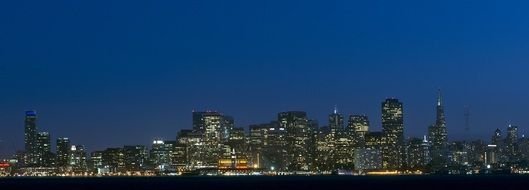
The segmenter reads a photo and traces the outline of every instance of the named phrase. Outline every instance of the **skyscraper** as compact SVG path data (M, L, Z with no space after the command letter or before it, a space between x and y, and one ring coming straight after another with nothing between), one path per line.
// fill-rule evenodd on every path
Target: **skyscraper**
M86 171L87 168L86 155L85 147L82 145L71 145L69 153L69 165L71 170L77 172L82 172Z
M25 123L24 138L26 155L25 164L30 166L33 165L37 164L38 160L38 151L37 144L38 132L36 123L37 119L37 115L36 111L26 111L25 119Z
M355 146L358 147L363 147L365 144L365 135L368 133L369 129L369 121L367 116L363 115L350 115L348 125L348 129L349 135L353 137Z
M196 165L199 167L216 167L218 163L218 160L220 157L221 148L223 141L229 139L229 128L232 127L234 123L233 118L225 118L221 113L212 111L206 111L204 112L193 112L193 130L198 133L201 134L202 138L203 144L195 144L193 148L197 148L197 156ZM231 127L224 127L228 125Z
M221 113L208 111L206 112L193 112L193 130L194 130L203 134L206 144L213 145L217 145L221 142L222 138L222 125L230 120L225 120Z
M120 172L124 171L125 167L125 159L123 151L123 148L107 148L107 149L103 151L101 159L102 160L102 164L112 172Z
M280 125L280 128L284 128L287 132L286 138L288 150L288 164L289 170L293 171L308 170L311 166L311 157L310 153L311 147L311 137L312 131L310 127L306 112L294 111L289 112L283 112L278 114L278 121Z
M344 122L343 115L339 113L338 112L337 107L335 107L333 113L332 112L329 116L329 126L332 138L336 138L338 133L342 132L342 131L344 128Z
M402 166L404 153L404 135L403 112L403 106L401 102L397 99L390 98L385 100L382 104L382 123L383 131L385 138L385 142L382 150L383 162L383 167L387 169L400 169Z
M53 157L51 152L51 148L50 135L48 132L39 132L37 135L37 153L36 155L38 166L49 166L53 165Z
M429 157L429 144L425 136L424 139L416 138L411 138L407 140L406 147L406 167L410 169L424 169L425 166L430 162Z
M444 165L448 160L448 147L446 123L443 103L442 98L441 89L438 92L438 97L436 107L436 120L435 124L429 127L429 138L431 145L431 149L432 165L435 167L439 167Z
M519 151L518 150L518 127L513 125L509 125L507 129L507 135L505 141L505 151L507 158L508 161L510 162L514 162L518 160Z
M58 167L64 167L68 166L69 162L69 151L71 147L69 138L61 137L62 138L58 138L56 142L57 161L57 163L56 161Z
M147 167L148 159L148 154L147 147L143 145L132 145L128 146L124 146L122 150L123 150L123 152L124 166L127 171L140 171L146 168Z

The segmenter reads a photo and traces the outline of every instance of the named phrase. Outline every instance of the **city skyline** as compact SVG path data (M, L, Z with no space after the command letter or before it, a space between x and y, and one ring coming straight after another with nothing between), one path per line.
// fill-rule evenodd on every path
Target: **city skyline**
M441 122L446 126L444 107L444 100L442 100L441 89L437 89L437 99L435 99L435 111L432 111L433 122L425 126L422 134L415 131L410 131L404 122L404 134L403 138L409 138L425 136L432 136L431 127L436 126ZM170 140L181 130L190 128L195 129L194 123L189 127L175 128L173 135L160 135L152 137L148 140L143 142L130 142L125 144L143 144L148 143L155 139L166 140ZM465 141L480 140L489 141L490 133L484 132L486 136L482 137L477 136L470 131L465 131L464 134L467 138L455 138L448 136L449 141L461 140ZM226 114L232 117L234 127L243 128L247 133L251 126L261 123L265 123L268 121L254 122L244 126L237 125L237 117L233 117L231 114L218 111L214 109L206 109L203 113L210 113L208 112ZM0 152L3 157L11 157L17 150L21 150L21 148L15 149L20 142L11 142L13 150L9 151L9 148L5 148L6 144L4 139L4 147ZM369 118L375 118L363 113L345 113L339 110L338 105L334 105L333 109L329 113L333 113L348 117L357 115L362 116L366 116ZM367 121L371 124L369 127L370 131L383 131L383 123L376 119ZM318 123L319 126L323 127L333 125L332 123L327 123L327 121L322 119L323 123L319 120L315 119L309 113L302 110L297 111L302 111L307 114L308 118ZM88 150L100 149L108 146L108 144L101 144L98 146L92 147L88 145ZM53 138L60 138L64 137L68 138L73 136L77 136L77 134L57 136ZM30 110L25 112L37 116L37 110ZM520 126L515 123L509 123L504 126L500 126L495 129L498 129L507 126L513 125ZM117 146L123 145L119 142L112 142L110 144ZM524 128L519 129L521 136L525 134ZM191 113L202 113L198 110L192 110ZM341 122L347 121L351 122L351 118L344 120L343 117ZM94 143L89 141L81 144L90 144ZM35 136L39 135L39 133L35 132ZM383 117L382 112L379 117ZM55 150L55 145L51 148ZM438 120L442 117L442 121ZM49 133L48 129L45 133ZM442 113L442 116L437 115ZM374 123L378 125L371 125ZM81 130L80 133L84 133ZM34 144L37 142L31 142ZM441 109L441 112L438 110Z
M174 139L153 139L151 146L143 144L124 144L118 147L110 146L97 150L90 150L84 145L75 143L69 137L58 137L55 145L56 149L52 151L51 133L38 128L38 113L34 110L26 111L24 122L24 150L19 150L10 158L0 160L0 176L157 176L190 175L374 175L488 174L497 173L525 174L529 170L529 139L519 132L519 126L508 124L505 136L499 128L492 133L489 143L483 139L463 141L449 141L443 94L439 88L435 106L435 120L423 137L405 137L405 105L397 98L388 98L380 103L382 130L371 129L369 116L350 114L346 126L343 114L339 112L337 106L328 114L328 125L320 125L317 121L312 119L303 111L289 111L277 113L277 119L266 123L251 125L247 129L236 126L234 117L212 110L192 111L192 126L187 129L180 129Z

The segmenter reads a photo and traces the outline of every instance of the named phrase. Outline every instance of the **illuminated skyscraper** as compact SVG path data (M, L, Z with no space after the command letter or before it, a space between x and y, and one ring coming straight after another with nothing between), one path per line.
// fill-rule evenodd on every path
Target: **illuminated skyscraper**
M127 172L128 171L140 171L146 168L147 167L148 159L148 153L147 148L143 145L135 145L133 146L124 146L123 148L124 166Z
M511 162L515 162L519 160L519 156L518 141L518 127L513 125L509 125L507 129L507 135L505 141L505 156L507 157L507 161Z
M125 171L125 160L123 148L106 148L102 153L102 158L101 156L102 163L104 167L109 169L112 172L121 172Z
M403 105L398 99L394 99L390 98L385 100L382 104L382 122L383 132L385 137L385 141L382 152L383 159L382 159L384 168L389 169L400 169L402 166L404 154L404 134L403 111Z
M48 132L39 132L37 138L37 154L36 154L38 166L50 166L54 165L53 160L54 160L52 155L51 148L50 136Z
M217 167L218 164L218 160L221 156L221 151L222 143L226 142L229 138L231 130L234 126L233 118L223 116L221 113L212 111L208 111L204 112L193 112L193 127L194 131L202 135L202 140L203 144L195 144L198 161L197 159L195 163L199 167Z
M375 170L383 168L383 159L382 161L383 156L381 151L385 143L385 135L381 132L369 132L365 134L365 147L356 148L354 151L354 157L355 169L360 170Z
M365 135L368 133L369 129L369 121L367 116L363 115L350 115L348 125L348 130L347 130L352 138L353 138L355 146L358 147L363 147L365 144Z
M25 120L24 140L25 144L25 151L26 153L25 164L29 166L38 164L38 149L37 145L38 133L36 122L37 122L37 115L36 111L26 111Z
M429 145L428 141L425 136L424 139L416 138L411 138L407 140L406 147L406 167L410 169L424 169L425 166L430 163L429 154Z
M429 132L429 138L431 145L432 166L436 167L444 167L448 161L448 149L447 132L445 116L443 103L442 98L441 92L439 89L438 93L438 97L436 107L436 121L434 125L430 126L428 130Z
M81 145L73 145L70 147L69 156L69 165L71 169L72 170L78 172L82 172L86 171L87 168L86 155L85 147Z
M231 134L232 136L235 128L235 122L233 117L229 116L222 116L222 122L220 128L221 142L224 143L228 142L231 138Z
M284 128L287 132L286 140L288 149L288 169L292 171L309 170L311 167L312 162L310 153L311 147L311 138L312 132L311 127L307 118L307 114L305 112L295 111L289 112L283 112L278 114L278 120L280 128Z
M171 162L171 152L172 144L166 143L165 141L161 140L154 140L150 151L150 155L151 163L159 170L164 170L165 168L170 166Z
M329 116L329 127L331 131L330 131L331 136L336 139L338 134L339 133L343 131L344 127L344 122L343 115L339 113L338 112L337 108L335 106L333 113L332 112Z
M58 138L56 142L57 161L56 162L58 167L64 167L68 166L69 152L71 145L70 147L70 142L69 138L63 138Z
M256 166L259 168L264 168L268 169L273 168L280 171L287 169L287 159L289 155L287 153L288 146L286 141L287 133L285 128L280 127L278 121L272 121L272 122L263 124L255 125L250 125L250 149L251 153L250 166Z

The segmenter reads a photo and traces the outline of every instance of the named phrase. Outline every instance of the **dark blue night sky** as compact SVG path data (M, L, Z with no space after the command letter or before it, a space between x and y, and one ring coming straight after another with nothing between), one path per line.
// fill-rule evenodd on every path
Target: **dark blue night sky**
M39 113L39 130L51 132L52 139L64 136L72 138L72 143L86 145L90 151L127 144L150 144L153 138L174 139L178 130L191 127L191 110L217 110L235 117L237 127L274 120L279 111L304 110L322 125L327 125L327 117L336 103L343 114L368 114L373 130L380 130L380 104L387 97L398 97L405 105L405 133L407 137L424 135L428 125L434 121L437 88L441 88L445 96L449 138L453 140L465 138L482 138L488 141L495 128L505 129L509 123L519 125L522 133L529 132L529 83L527 79L529 66L529 1L492 1L484 0L422 1L284 1L90 1L74 0L52 1L1 1L0 3L0 153L5 155L23 147L23 119L25 110L36 109ZM471 136L464 132L464 105L471 106Z

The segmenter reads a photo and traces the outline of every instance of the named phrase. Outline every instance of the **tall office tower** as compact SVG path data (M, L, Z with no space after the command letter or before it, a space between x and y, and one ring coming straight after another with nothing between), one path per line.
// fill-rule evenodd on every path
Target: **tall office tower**
M332 112L329 116L329 127L331 131L330 131L331 136L336 139L338 135L338 133L340 133L343 131L344 127L344 122L343 115L339 113L338 112L337 107L335 107L333 113Z
M161 140L154 140L150 152L150 158L152 165L153 163L157 170L163 170L170 165L171 161L170 157L171 155L171 146L170 144L166 144L166 142Z
M67 138L61 137L63 138L58 138L56 142L56 149L57 155L56 162L58 167L64 167L68 166L69 162L69 152L71 145L70 147L70 142L69 138Z
M199 168L207 166L205 162L204 156L207 156L206 146L202 137L202 134L193 130L182 130L178 132L177 139L178 143L183 145L186 149L186 167L191 168Z
M492 136L491 140L492 144L496 145L500 145L502 144L501 140L502 141L501 131L500 129L496 129L493 136Z
M385 135L381 132L368 132L365 136L365 147L355 149L354 154L355 169L360 170L377 170L383 168L383 160L382 149L385 144Z
M226 121L220 113L216 112L212 112L206 111L208 112L193 112L193 130L202 133L204 136L205 143L209 145L218 145L221 141L222 137L222 126Z
M500 129L496 129L492 137L491 138L491 145L494 145L494 147L488 147L487 149L490 153L490 151L494 151L494 156L496 159L497 160L501 160L502 162L507 160L506 151L505 146L506 148L505 141L505 140L502 135Z
M317 171L332 171L335 167L336 163L335 158L336 158L335 151L336 151L334 142L334 138L332 137L330 127L326 126L317 129L316 140L316 150L314 156L315 167Z
M128 171L141 171L145 169L146 169L148 161L148 153L147 148L143 145L137 145L129 146L131 145L127 146L124 146L123 148L124 166L127 172Z
M38 161L38 151L37 144L38 132L36 123L37 119L37 115L36 111L26 111L25 120L25 124L24 137L25 147L26 157L24 161L26 165L30 166L32 165L36 165Z
M87 168L86 155L85 147L82 145L71 145L69 153L69 167L70 167L72 171L78 172L82 172L86 171Z
M519 155L518 146L518 127L513 125L509 125L507 129L507 135L505 141L505 153L509 162L514 162L519 160L518 155Z
M221 147L223 140L223 132L222 130L227 123L233 123L231 120L226 120L222 114L218 112L207 111L205 112L193 112L193 128L195 132L202 134L203 142L204 144L199 147L201 148L196 150L201 155L197 157L196 164L200 167L216 167L218 163L220 157Z
M310 143L312 132L311 127L307 118L307 114L305 112L295 111L289 112L283 112L278 114L278 120L280 128L284 128L287 132L286 140L287 144L288 159L287 163L288 170L293 171L310 170L312 162L310 153L311 147L310 148L311 142Z
M286 132L284 128L280 128L278 121L272 121L272 122L263 124L253 125L250 126L250 134L249 147L251 156L250 157L250 166L254 167L259 168L271 169L272 167L276 170L282 170L286 169L286 160L287 156L286 151Z
M104 168L103 161L103 159L102 159L104 151L95 151L90 154L90 170L94 171L98 171Z
M185 170L188 163L188 153L186 144L179 143L177 140L173 146L172 145L171 156L171 167L176 169L176 171L181 171Z
M121 172L125 171L125 163L123 149L121 148L108 148L103 151L103 152L101 156L101 160L104 167L109 169L110 172Z
M226 143L224 144L228 145L238 153L236 154L239 154L243 152L246 152L248 142L247 144L247 142L245 129L243 128L232 128L230 131L230 136Z
M440 167L444 165L448 162L448 150L447 133L445 116L443 103L442 98L441 92L439 89L438 93L438 97L436 107L436 120L435 124L429 127L429 134L431 146L432 166L435 167Z
M48 132L39 132L37 136L37 152L36 156L38 160L37 162L39 166L52 166L53 164L53 159L51 155L51 145L50 136Z
M469 154L468 147L469 147L468 143L467 143L463 141L455 141L448 144L448 149L450 154L449 159L450 163L456 165L462 166L464 165L468 165L469 161L468 152Z
M363 115L350 115L348 125L348 129L350 136L352 136L354 141L354 145L357 147L363 147L365 144L365 135L368 133L369 129L369 121L367 116Z
M230 116L223 116L220 130L221 136L221 142L224 143L230 140L232 133L233 135L233 130L235 129L235 125L234 118Z
M387 169L400 169L402 166L404 153L404 139L403 108L403 104L397 99L390 98L385 100L382 104L382 122L383 132L385 136L385 144L382 149L383 163L383 167Z
M406 147L406 167L410 169L424 169L424 168L429 162L429 144L426 138L426 136L424 139L416 138L411 138L407 140Z

